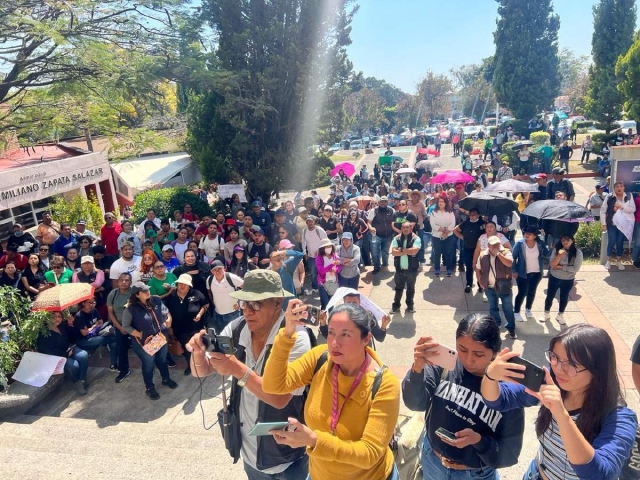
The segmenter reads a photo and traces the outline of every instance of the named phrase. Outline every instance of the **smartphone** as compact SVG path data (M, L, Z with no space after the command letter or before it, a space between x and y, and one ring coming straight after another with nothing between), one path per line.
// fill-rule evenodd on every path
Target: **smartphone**
M457 357L458 355L456 350L452 348L448 347L444 345L439 345L437 350L440 354L437 356L430 359L431 363L435 365L440 366L450 371L454 370L456 365Z
M544 372L542 368L527 360L518 356L508 359L508 362L526 366L525 372L517 371L524 374L524 378L514 378L513 380L523 385L534 392L539 392L541 386L545 377Z
M272 431L279 430L283 430L289 425L288 422L274 422L270 423L258 423L249 431L248 435L253 436L261 436L270 435Z
M441 438L453 442L457 439L454 433L451 432L441 427L434 431L436 435Z
M321 311L320 307L309 305L307 303L307 310L300 315L300 322L309 325L313 326L317 326L319 322L320 311Z

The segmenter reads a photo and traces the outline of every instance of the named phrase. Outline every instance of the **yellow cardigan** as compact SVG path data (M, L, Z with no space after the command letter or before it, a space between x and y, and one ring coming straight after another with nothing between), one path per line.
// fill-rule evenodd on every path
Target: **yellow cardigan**
M263 375L263 391L273 394L285 394L310 383L309 395L304 408L305 424L317 434L316 448L307 448L311 480L363 480L385 480L391 473L393 466L393 455L388 445L394 431L399 413L400 395L400 384L398 378L386 368L383 374L381 384L374 400L371 400L371 391L376 372L367 373L343 408L334 436L330 434L330 417L333 398L332 380L333 364L330 355L322 368L314 375L314 370L319 357L327 350L327 345L321 345L309 351L292 363L288 363L289 353L295 342L296 335L289 339L281 329L276 338ZM338 378L339 392L342 404L355 378L344 376L341 371ZM381 365L381 361L374 351L367 347L367 353Z

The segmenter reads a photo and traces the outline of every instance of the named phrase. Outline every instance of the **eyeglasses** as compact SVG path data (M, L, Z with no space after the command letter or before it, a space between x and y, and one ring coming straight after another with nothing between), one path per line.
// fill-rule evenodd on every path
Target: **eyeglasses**
M238 305L240 309L244 309L248 307L249 308L255 312L260 310L264 302L265 301L250 301L238 300Z
M551 366L555 366L560 365L563 371L570 377L576 377L578 373L580 373L587 370L587 368L583 368L579 370L575 364L569 360L565 361L561 361L555 353L551 351L545 351L545 359L549 362Z
M156 269L165 268L165 265L161 264L157 265L153 265L155 266L152 268Z
M39 251L42 252L47 252L50 250L47 248L40 248Z

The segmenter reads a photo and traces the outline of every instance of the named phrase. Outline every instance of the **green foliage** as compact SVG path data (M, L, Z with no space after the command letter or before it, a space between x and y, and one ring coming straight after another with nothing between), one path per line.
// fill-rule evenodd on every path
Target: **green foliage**
M94 193L90 191L88 199L81 195L76 195L72 197L70 201L62 196L56 196L54 202L49 204L53 217L60 223L70 223L73 228L78 220L83 219L87 222L87 229L98 233L104 222L104 216L97 199Z
M472 152L474 143L472 139L465 139L463 143L463 148L466 152L470 153Z
M398 104L407 94L395 86L382 79L378 79L374 77L368 77L363 80L364 86L378 93L384 101L386 107L392 107Z
M621 55L625 55L632 45L636 19L636 2L632 0L601 0L593 6L594 30L592 40L592 57L594 63L589 72L590 80L590 86L585 107L589 117L605 124L605 131L609 133L613 122L618 119L623 107L623 96L616 86L618 82L615 71L616 63ZM615 32L615 35L606 35L602 32Z
M138 222L145 218L149 208L153 208L159 218L167 218L172 217L175 210L183 210L185 204L189 203L192 207L192 211L200 217L212 214L211 209L207 202L184 187L172 187L168 188L149 189L142 192L135 197L135 202L133 208L133 216Z
M507 125L511 125L515 134L520 135L525 135L528 131L528 121L526 120L513 119L508 121L503 124L503 128L507 126Z
M365 87L347 96L344 102L345 120L345 125L347 129L351 129L357 131L360 136L369 128L377 128L386 123L386 119L384 114L385 102L383 98L374 90Z
M496 51L494 58L493 86L499 102L513 112L516 118L528 120L543 108L552 104L560 89L560 80L558 64L558 32L560 24L559 17L553 13L552 0L541 0L530 2L523 8L522 2L511 0L497 0L499 4L497 26L494 36Z
M545 132L532 132L529 138L536 146L540 146L544 145L546 141L550 140L550 134Z
M335 165L325 154L316 154L313 160L312 175L305 185L299 185L298 190L305 190L309 188L318 188L326 186L330 183L331 175L331 171Z
M501 161L507 161L510 167L514 168L519 165L519 159L516 151L511 148L516 142L507 142L503 144L502 148Z
M583 112L587 93L589 86L589 67L591 60L588 55L582 55L578 56L571 50L567 48L563 48L559 53L559 72L561 79L561 95L568 97L568 104L572 112Z
M640 119L640 32L637 32L634 38L634 42L623 57L618 58L615 70L617 77L621 79L618 85L618 89L624 95L624 109L630 118Z
M610 145L615 145L615 140L616 136L612 134L601 133L597 133L592 135L593 146L593 150L596 154L600 154L602 151L602 149L607 142L611 142Z
M310 187L315 189L326 186L330 183L331 176L329 167L323 167L316 171L316 175L311 183Z
M579 228L575 236L575 240L577 248L581 249L585 257L598 257L600 256L602 232L600 222L594 222L596 221L588 223L581 223Z
M590 120L587 121L581 121L575 122L577 126L578 129L594 127L594 122Z
M19 347L15 341L10 340L9 342L0 342L0 385L6 388L8 384L8 379L15 371L17 366L16 363L21 357L21 352Z
M482 105L488 105L490 109L496 105L496 99L491 80L493 73L493 57L482 59L482 63L463 65L449 70L452 76L460 99L459 108L466 115L477 116L481 113Z

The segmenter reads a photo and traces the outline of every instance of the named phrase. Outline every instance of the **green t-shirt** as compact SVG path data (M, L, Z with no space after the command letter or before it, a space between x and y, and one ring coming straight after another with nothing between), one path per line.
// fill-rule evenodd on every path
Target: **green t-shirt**
M176 276L172 272L167 272L165 280L160 280L153 277L149 280L148 284L150 291L151 295L162 296L168 292L163 286L166 282L174 287L177 280Z
M67 284L72 282L73 271L67 268L65 269L56 282L56 280L54 271L52 270L45 272L45 278L48 283L55 284Z

